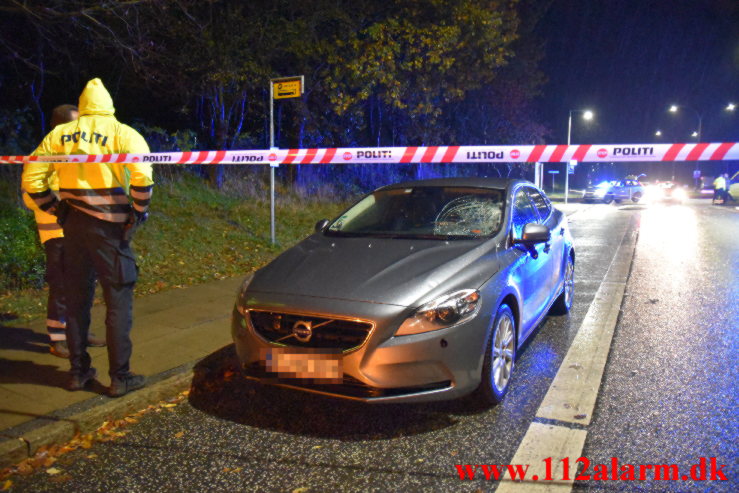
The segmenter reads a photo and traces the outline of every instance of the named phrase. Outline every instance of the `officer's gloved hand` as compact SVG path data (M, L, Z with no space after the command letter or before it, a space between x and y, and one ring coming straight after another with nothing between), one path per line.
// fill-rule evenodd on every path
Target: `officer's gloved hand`
M133 212L134 217L134 221L137 226L142 224L147 220L149 216L149 212L140 212L134 209Z
M148 219L148 212L140 212L134 209L130 213L127 221L124 226L123 235L123 240L127 242L131 240L136 229L144 222Z

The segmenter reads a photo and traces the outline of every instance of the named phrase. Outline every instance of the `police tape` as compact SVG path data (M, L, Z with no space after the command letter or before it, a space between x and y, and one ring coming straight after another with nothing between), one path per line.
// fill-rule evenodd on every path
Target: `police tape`
M463 163L486 162L512 163L559 162L642 162L739 160L739 142L715 143L631 144L623 144L490 146L454 146L347 148L328 148L176 152L136 154L34 156L0 156L0 163L52 162L101 163L130 163L145 162L165 164L201 165L220 164L265 164L273 165L376 163L400 164L409 163Z

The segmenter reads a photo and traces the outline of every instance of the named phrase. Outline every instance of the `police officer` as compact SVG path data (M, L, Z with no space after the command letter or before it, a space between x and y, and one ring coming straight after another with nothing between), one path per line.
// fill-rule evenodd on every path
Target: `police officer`
M716 178L713 183L714 189L714 194L712 200L712 204L715 204L719 198L725 205L726 201L724 190L727 188L726 182L726 178L720 173Z
M70 356L70 370L66 388L70 390L80 390L95 379L97 374L86 348L95 275L101 284L106 305L106 331L111 383L108 394L117 397L144 386L145 378L130 371L133 288L137 277L137 267L129 242L131 231L145 220L153 186L152 169L150 163L78 163L70 157L70 162L50 163L35 161L27 163L22 178L24 189L41 209L56 216L64 231L64 263L67 310L67 337ZM133 153L149 153L149 148L142 136L130 127L117 121L112 99L100 79L96 78L88 82L79 99L80 119L55 127L44 139L33 154L38 156ZM54 171L58 175L61 203L49 189L49 177Z
M41 210L30 197L27 193L23 193L23 200L27 207L33 211L40 239L45 251L45 279L48 285L47 312L46 326L49 337L51 354L63 358L70 358L66 340L65 304L63 286L63 236L62 227L57 222L56 217ZM65 104L58 106L52 111L51 122L51 128L77 119L79 115L76 105ZM105 347L105 341L92 333L88 333L88 346ZM49 178L49 183L53 193L58 193L58 181L56 175L52 174Z

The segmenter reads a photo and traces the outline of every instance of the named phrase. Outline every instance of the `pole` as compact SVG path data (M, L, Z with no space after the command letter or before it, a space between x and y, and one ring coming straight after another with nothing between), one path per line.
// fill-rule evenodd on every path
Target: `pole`
M275 227L275 166L270 165L270 230L271 242L274 246L276 242ZM270 124L270 150L274 149L274 93L273 84L271 80L269 82L269 92Z
M564 200L565 204L569 203L568 202L569 177L569 163L565 163L565 193ZM572 110L570 110L568 120L568 127L567 144L569 149L571 137L572 113Z

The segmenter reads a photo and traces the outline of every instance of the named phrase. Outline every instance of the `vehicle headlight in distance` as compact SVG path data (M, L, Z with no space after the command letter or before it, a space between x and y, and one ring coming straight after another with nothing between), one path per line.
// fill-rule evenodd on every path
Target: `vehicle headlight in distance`
M606 194L608 190L608 188L600 187L601 188L596 188L594 192L594 195L600 197L604 197Z
M687 194L685 190L681 188L676 188L673 192L673 196L676 200L680 200L682 201L688 199Z
M245 301L244 296L248 288L254 277L255 273L253 272L246 276L238 291L237 305L237 309L241 315L245 315Z
M443 296L423 305L402 323L395 335L411 335L446 328L467 321L476 315L480 306L480 295L477 290L465 289Z

